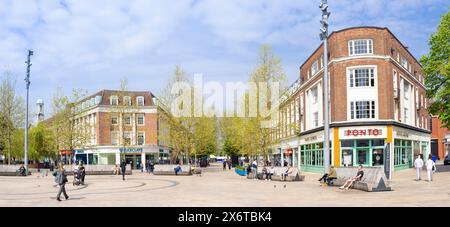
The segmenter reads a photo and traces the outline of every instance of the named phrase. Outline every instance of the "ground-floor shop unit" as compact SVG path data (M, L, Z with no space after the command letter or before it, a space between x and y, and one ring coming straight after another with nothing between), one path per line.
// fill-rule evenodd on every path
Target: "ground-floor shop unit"
M153 146L127 147L98 146L91 148L82 150L82 149L75 150L74 154L74 159L77 161L81 161L86 164L91 165L109 165L120 164L124 160L132 166L132 169L141 169L145 170L145 163L148 161L152 161L153 163L157 163L166 162L170 160L170 156L171 152L169 149L163 147Z
M352 125L348 123L339 125L335 124L330 126L330 165L337 166L378 166L382 167L391 175L393 170L394 171L413 167L413 162L416 156L420 153L425 159L430 153L430 135L429 131L400 124L385 124L377 122L368 125L358 124ZM302 133L297 137L282 141L273 148L274 152L274 156L279 155L282 162L286 161L291 165L296 166L306 172L315 172L320 173L324 172L324 132L322 127L311 132Z

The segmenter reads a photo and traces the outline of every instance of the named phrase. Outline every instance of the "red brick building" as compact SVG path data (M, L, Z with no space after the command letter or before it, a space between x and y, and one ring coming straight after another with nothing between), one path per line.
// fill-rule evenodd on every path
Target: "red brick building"
M443 126L441 122L437 116L433 116L432 118L431 127L431 154L436 156L441 160L446 156L449 154L450 148L450 129L447 128Z
M76 116L74 119L76 125L84 124L83 130L87 130L91 140L84 148L75 148L75 160L81 160L85 163L90 164L119 164L122 158L125 158L127 162L132 162L132 168L140 168L142 163L146 163L146 160L151 160L155 162L169 157L170 150L165 142L168 128L165 119L166 115L164 111L157 103L156 97L150 92L144 92L103 90L84 99L75 105Z
M389 166L396 170L411 167L414 154L429 154L430 147L429 116L426 109L428 101L425 96L424 76L419 62L388 28L372 27L353 27L334 32L328 38L329 49L330 97L330 125L331 161L334 166L351 165L384 166L385 155L389 155ZM276 155L281 156L282 161L286 160L306 171L323 172L323 114L324 103L323 70L323 45L320 45L300 67L300 78L290 89L280 102L280 127L274 133L274 139L282 141L274 148Z

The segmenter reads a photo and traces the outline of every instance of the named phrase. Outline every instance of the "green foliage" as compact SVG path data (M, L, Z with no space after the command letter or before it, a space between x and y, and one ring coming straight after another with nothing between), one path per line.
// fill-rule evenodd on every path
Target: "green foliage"
M450 66L449 62L450 58L450 12L448 12L443 17L436 33L431 36L429 44L430 48L428 55L422 57L421 60L426 77L425 81L427 89L427 95L432 101L432 102L429 108L429 112L434 115L438 115L445 126L450 127Z

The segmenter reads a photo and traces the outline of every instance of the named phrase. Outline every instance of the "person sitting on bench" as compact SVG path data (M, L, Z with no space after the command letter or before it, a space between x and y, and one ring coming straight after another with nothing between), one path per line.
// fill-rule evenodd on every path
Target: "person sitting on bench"
M293 168L290 164L289 166L285 172L281 174L281 179L282 181L286 181L287 175L288 177L291 173L292 175L293 169Z
M177 165L174 169L175 173L175 175L179 175L177 174L181 171L181 167L178 163Z
M357 174L356 176L349 179L343 184L345 185L343 185L338 189L344 189L344 187L347 191L353 184L353 183L358 181L362 180L362 179L364 175L364 173L362 169L362 165L359 165ZM346 187L347 183L348 185L346 189Z
M18 174L18 176L26 176L26 170L23 164L21 164L21 165L17 172Z
M334 170L334 166L330 166L328 173L326 173L317 181L321 182L321 186L325 183L327 183L327 185L331 185L333 181L333 180L337 179L337 174L335 168Z

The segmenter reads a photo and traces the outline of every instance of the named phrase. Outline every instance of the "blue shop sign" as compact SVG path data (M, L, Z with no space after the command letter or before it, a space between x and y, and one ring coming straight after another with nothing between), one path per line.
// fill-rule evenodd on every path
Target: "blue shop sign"
M84 150L74 150L75 154L84 154Z
M121 153L141 153L143 152L143 148L121 148L119 149Z

